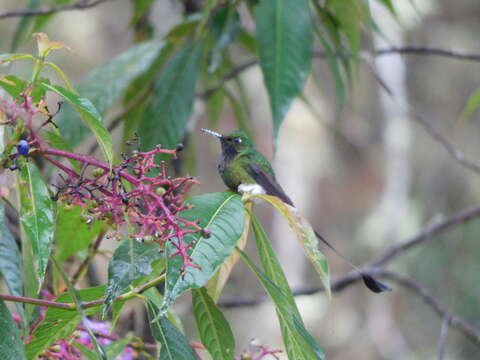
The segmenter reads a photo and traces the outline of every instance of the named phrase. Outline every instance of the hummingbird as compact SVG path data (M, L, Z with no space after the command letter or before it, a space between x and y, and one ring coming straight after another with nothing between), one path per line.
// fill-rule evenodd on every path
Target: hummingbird
M243 194L265 194L277 197L286 204L295 208L294 203L279 184L276 179L274 171L270 163L264 155L256 150L251 140L246 133L240 130L236 130L224 135L208 129L201 129L201 132L215 137L220 140L221 148L221 153L220 160L218 164L218 171L223 181L228 188L235 192ZM368 289L375 293L380 293L386 291L391 291L390 287L375 279L372 276L365 273L358 267L353 264L338 250L318 232L314 230L316 237L346 262L349 266L360 274L365 285Z

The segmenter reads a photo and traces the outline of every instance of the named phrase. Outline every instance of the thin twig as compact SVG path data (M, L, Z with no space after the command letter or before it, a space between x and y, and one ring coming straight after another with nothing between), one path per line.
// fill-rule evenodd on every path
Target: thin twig
M445 306L425 287L412 279L391 271L379 269L362 269L363 272L369 275L387 279L402 286L421 298L427 305L433 309L435 313L443 319L448 318L450 327L455 328L476 345L480 347L480 330L465 320L448 312ZM361 275L357 273L351 273L333 282L331 288L332 292L339 292L360 280L361 280ZM236 299L232 301L220 301L219 305L226 308L256 305L264 302L269 299L265 297L259 297L250 299ZM324 288L312 288L293 292L295 296L310 295L324 291Z
M428 225L423 228L415 235L409 239L397 245L392 246L383 252L379 259L369 264L372 267L381 267L400 254L424 241L431 239L432 237L453 227L467 222L480 216L480 207L476 207L470 209L464 210L457 213L444 220L434 224Z
M370 52L365 50L361 52L362 57L379 57L398 54L408 55L431 56L445 57L453 59L480 62L480 54L476 53L464 52L454 50L450 50L425 46L408 46L402 47L392 46L390 47L376 49ZM237 66L224 76L219 84L205 90L196 96L205 100L217 90L223 86L225 82L230 80L241 74L244 71L258 64L258 60L250 60L242 64ZM316 51L312 54L314 58L326 58L327 54L323 51ZM347 54L343 54L343 56L350 56Z
M62 303L54 301L17 296L8 295L4 294L0 294L0 299L7 301L31 304L68 310L77 311L75 303ZM128 292L118 296L112 301L115 302L126 301L136 297L148 289L155 286L159 284L165 280L165 273L156 278ZM104 303L104 299L103 298L96 300L82 303L82 308L89 308L99 306Z
M64 11L81 10L88 9L112 0L96 0L92 1L84 0L79 0L71 4L56 6L48 8L28 9L9 10L0 12L0 19L12 17L34 16L47 15Z
M480 165L473 162L467 159L462 152L457 149L434 127L431 124L425 117L413 109L409 109L407 112L416 122L420 124L429 135L446 150L449 155L460 164L466 168L477 173L480 173Z

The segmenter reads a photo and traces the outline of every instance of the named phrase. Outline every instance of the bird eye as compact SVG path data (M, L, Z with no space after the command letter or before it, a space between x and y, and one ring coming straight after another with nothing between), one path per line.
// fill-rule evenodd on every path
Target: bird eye
M242 139L238 137L234 139L235 142L239 144L242 143Z

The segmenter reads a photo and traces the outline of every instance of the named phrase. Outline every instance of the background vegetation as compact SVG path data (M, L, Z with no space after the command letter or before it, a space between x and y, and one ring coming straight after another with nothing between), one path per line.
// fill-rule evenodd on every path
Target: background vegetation
M37 1L19 2L0 0L0 53L36 54L32 33L41 31L70 48L52 52L47 59L67 73L79 94L91 101L114 139L115 162L135 132L141 137L141 150L149 150L159 143L172 149L181 141L185 148L169 168L175 176L194 175L200 183L192 188L190 196L225 190L215 168L220 146L197 131L204 126L223 132L241 127L253 137L257 148L273 159L278 179L308 220L356 263L387 281L395 289L391 294L373 295L357 284L358 276L326 249L332 276L332 301L321 292L321 283L283 218L262 203L255 210L264 225L292 289L305 325L330 359L477 359L480 343L478 270L478 172L478 96L480 50L478 43L480 4L475 0L439 1L306 1L242 1ZM239 355L253 337L273 349L285 349L273 305L247 267L240 263L234 270L218 303L231 325ZM82 123L74 108L66 104L54 118L66 142L78 152L108 158L108 152ZM142 301L132 300L124 306L116 330L118 334L134 334L153 344ZM108 283L108 263L119 242L102 238L97 255L77 288L87 288ZM173 308L183 322L187 339L199 340L189 294L177 299ZM68 250L60 259L67 274L73 276L85 258L90 241ZM10 74L30 80L32 63L20 61L1 66L2 78ZM8 170L2 172L2 196L16 202L14 178ZM17 242L20 237L17 217L7 211L7 224ZM44 177L48 183L59 183L57 172L39 162ZM3 267L6 286L1 294L21 294L21 285L13 290ZM41 73L53 84L63 84L57 72ZM49 93L48 108L55 111L58 98ZM248 241L247 254L255 254L255 241ZM50 291L61 280L50 274ZM100 299L102 293L84 301Z

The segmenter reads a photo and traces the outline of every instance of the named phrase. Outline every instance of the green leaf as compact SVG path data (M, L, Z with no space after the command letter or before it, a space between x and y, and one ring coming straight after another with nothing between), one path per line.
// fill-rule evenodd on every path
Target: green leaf
M189 252L192 262L201 268L188 267L182 277L181 271L183 263L181 256L168 257L176 251L175 247L169 244L166 248L167 252L167 269L164 304L161 312L165 312L172 302L182 293L188 289L203 287L215 273L222 263L229 257L242 234L244 221L244 208L239 195L229 192L221 192L201 195L191 198L186 203L196 206L182 213L183 218L190 221L199 220L200 227L207 227L212 235L208 239L196 234L188 234L184 239L186 244L196 241Z
M211 73L215 72L218 68L222 61L222 51L225 49L237 39L241 25L240 16L234 7L226 7L220 10L214 15L210 24L210 30L214 38L215 44L213 48L210 52L210 57L207 71Z
M287 294L281 289L255 265L247 255L237 248L237 250L247 266L251 269L265 290L273 300L282 331L283 339L285 344L289 359L302 360L311 360L315 359L322 360L326 359L324 353L305 328L302 321L297 312L296 307L292 307Z
M329 269L327 261L324 255L318 250L318 240L313 229L306 219L300 215L297 209L286 204L277 197L268 195L249 195L245 197L245 201L252 198L261 198L277 209L280 214L284 217L295 234L297 238L304 248L305 253L315 269L321 280L328 297L332 296L331 295Z
M20 172L19 178L20 182L20 201L21 205L20 214L20 222L32 247L36 272L41 285L43 281L51 249L52 242L55 229L54 208L49 192L36 166L29 162L25 162Z
M206 288L201 288L192 290L192 304L197 326L202 344L207 348L213 359L218 360L230 360L234 358L235 343L232 331L222 312L217 307L208 294Z
M110 262L108 268L108 285L105 294L104 307L103 305L102 316L106 316L114 299L119 295L136 279L144 275L149 275L152 271L151 262L160 257L160 248L158 243L154 242L139 242L134 239L129 238L124 240L116 249Z
M286 277L275 254L268 238L262 226L258 221L252 212L252 227L255 235L257 250L263 268L266 276L282 291L290 308L296 315L300 321L302 320ZM287 353L291 359L298 353L303 351L298 347L298 343L292 335L292 328L288 326L281 320L280 324L285 345Z
M103 225L102 221L97 221L89 225L82 219L82 207L67 205L62 203L58 208L57 224L55 234L55 258L61 263L70 257L87 248L96 235L98 235ZM71 230L75 228L75 232Z
M153 98L146 110L139 126L138 132L144 150L151 149L160 144L165 148L175 148L178 143L181 142L184 136L187 122L191 114L197 77L202 49L202 45L200 42L195 44L186 44L168 63L155 81Z
M143 15L151 6L155 0L132 0L134 9L132 18L131 23L134 24L138 22Z
M152 334L156 341L160 343L161 346L160 351L159 360L195 360L196 358L188 341L178 329L164 316L159 317L159 308L153 303L148 301L147 306Z
M2 87L11 97L15 99L16 98L26 89L27 85L27 81L19 78L13 75L9 75L3 78L0 78L0 87Z
M113 104L123 95L131 82L143 73L147 71L154 62L158 56L160 51L164 46L163 42L155 40L142 43L132 47L90 72L86 78L80 85L78 91L81 96L90 100L100 115L104 117ZM57 120L62 132L63 137L74 147L80 143L88 134L87 128L79 123L77 113L70 107L66 105L57 116Z
M0 54L0 64L8 63L11 62L23 59L28 59L34 61L35 61L35 57L34 57L30 54L18 54L10 53L6 53L4 54Z
M100 114L89 99L81 97L58 85L53 85L42 83L42 86L47 89L58 94L68 101L76 110L78 112L85 123L95 135L96 139L99 144L105 158L109 165L112 165L113 159L112 140L108 131L104 125Z
M464 120L470 118L480 105L480 89L476 89L470 96L467 101L467 103L460 117L461 120Z
M75 347L84 355L86 359L91 360L98 360L96 353L92 350L86 346L81 343L75 341L71 343Z
M50 307L47 311L45 318L35 330L32 335L32 340L26 346L26 350L28 359L34 359L47 348L60 339L67 338L77 327L81 319L81 315L75 310L62 309ZM92 301L100 299L103 295L105 290L105 286L99 286L76 291L83 302ZM58 297L56 301L60 303L68 303L72 302L72 298L69 293L65 293ZM99 311L100 306L89 308L84 310L87 315L91 315Z
M260 64L269 96L274 125L274 137L276 141L281 124L295 97L300 94L309 71L312 54L312 23L308 0L261 0L255 10L256 35Z
M18 327L11 315L3 300L0 298L0 352L3 360L21 360L26 359L26 357L23 344Z
M160 293L157 288L153 287L146 290L143 295L158 308L161 308L163 301L163 297ZM166 314L167 319L183 334L185 334L185 330L182 323L180 318L174 312L169 310Z
M208 293L216 304L226 283L234 267L238 261L239 257L238 253L234 251L229 257L219 268L216 272L214 276L209 280L206 286ZM244 223L243 232L240 238L237 242L236 246L242 250L246 247L247 242L250 228L251 216L245 216ZM252 202L245 204L245 209L247 212L251 211L253 204Z
M115 360L116 357L122 353L122 352L128 345L128 344L134 339L130 337L126 337L126 338L113 342L106 346L105 347L106 354L108 359L111 360Z
M3 203L0 203L0 272L6 283L11 294L17 296L22 296L23 281L22 276L22 272L19 249L17 244L6 223L6 217Z

